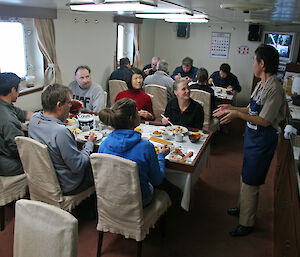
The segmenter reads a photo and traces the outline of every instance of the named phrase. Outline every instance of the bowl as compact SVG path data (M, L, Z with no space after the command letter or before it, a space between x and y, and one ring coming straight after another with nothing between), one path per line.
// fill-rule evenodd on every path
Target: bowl
M189 140L193 143L195 143L199 141L201 137L201 135L189 135Z

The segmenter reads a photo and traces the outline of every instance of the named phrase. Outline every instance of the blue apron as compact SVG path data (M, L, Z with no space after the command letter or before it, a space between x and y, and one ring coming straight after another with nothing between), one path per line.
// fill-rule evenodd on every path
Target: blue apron
M265 179L277 145L278 139L278 134L276 130L271 126L265 127L261 126L248 122L247 124L244 136L244 156L242 172L242 181L246 184L251 185L258 186L265 183ZM255 102L252 97L250 101L249 111L249 115L254 115L258 116L263 107L259 102L260 98Z

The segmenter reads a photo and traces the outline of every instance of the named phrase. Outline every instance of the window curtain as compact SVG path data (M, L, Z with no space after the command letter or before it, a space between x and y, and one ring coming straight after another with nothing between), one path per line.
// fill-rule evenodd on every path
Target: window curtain
M38 36L38 45L41 52L43 56L46 61L46 65L44 73L44 86L55 83L62 83L61 74L60 69L57 63L56 53L55 40L55 35L54 24L52 19L35 19L34 21Z
M134 46L134 51L133 66L138 68L141 69L142 69L141 65L140 48L140 24L134 24L134 40L133 38Z

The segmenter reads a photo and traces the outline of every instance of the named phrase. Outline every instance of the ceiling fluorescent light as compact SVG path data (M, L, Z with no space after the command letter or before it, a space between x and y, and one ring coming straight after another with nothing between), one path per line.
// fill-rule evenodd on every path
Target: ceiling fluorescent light
M80 5L93 4L97 4L104 3L104 0L70 0L68 5Z
M178 23L182 22L187 23L207 23L208 21L209 20L204 18L200 18L194 19L196 18L192 18L188 19L165 19L166 22L173 22Z
M146 9L152 8L155 9L155 7L142 4L130 3L123 4L113 3L108 4L104 3L105 4L101 4L93 5L95 4L81 5L72 5L70 6L71 10L76 11L104 12L106 11L110 12L125 11L142 11Z
M198 19L207 18L207 15L201 14L190 15L177 13L178 14L170 13L137 13L134 15L138 18L153 19L190 19Z

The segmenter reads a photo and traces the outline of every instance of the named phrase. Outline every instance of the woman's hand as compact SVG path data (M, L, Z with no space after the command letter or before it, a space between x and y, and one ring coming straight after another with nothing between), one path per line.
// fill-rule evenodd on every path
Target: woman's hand
M147 120L152 120L153 118L152 114L149 112L145 110L142 110L138 111L138 112L140 116L141 117Z
M232 110L232 106L228 104L221 104L223 105L219 105L217 109L213 111L213 117L219 118L220 117L227 113L228 113L229 110Z
M163 145L161 151L159 151L165 155L165 156L169 154L170 152L170 147L167 145Z
M162 123L165 125L167 125L169 122L169 118L167 117L163 117L162 119Z

